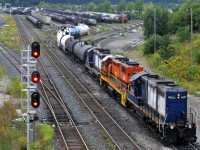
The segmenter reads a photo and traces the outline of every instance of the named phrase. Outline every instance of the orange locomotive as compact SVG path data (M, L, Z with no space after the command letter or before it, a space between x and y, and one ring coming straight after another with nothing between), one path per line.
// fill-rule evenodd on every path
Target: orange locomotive
M110 91L111 91L113 95L120 95L121 105L122 103L125 107L126 99L126 94L129 88L130 80L131 76L139 72L143 71L143 67L139 65L139 63L131 61L127 58L123 56L115 55L109 55L105 57L104 57L102 61L102 66L100 80L100 85L102 85L107 86Z

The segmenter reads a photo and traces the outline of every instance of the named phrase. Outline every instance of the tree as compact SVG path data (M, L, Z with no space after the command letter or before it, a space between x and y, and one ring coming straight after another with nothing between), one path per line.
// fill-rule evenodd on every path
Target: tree
M179 37L180 42L185 42L185 41L190 39L190 27L188 26L182 26L184 27L179 27L177 31L177 33Z
M168 25L169 17L169 13L167 9L159 6L155 6L152 4L146 7L142 15L144 22L143 27L144 25L144 35L147 39L148 38L153 34L154 34L154 19L157 19L156 20L156 34L161 35L161 36L167 34L168 32ZM155 12L155 18L154 17L154 10Z
M198 49L196 50L195 59L198 65L199 64L200 66L200 49Z
M134 10L135 6L136 5L132 2L128 2L127 5L126 9L127 7L127 11L133 12L132 11Z
M125 0L120 0L119 5L118 3L118 7L117 7L119 12L124 12L126 9L126 4Z
M200 15L199 17L200 11L200 2L194 2L192 3L186 3L182 5L181 6L178 10L179 11L175 12L170 15L169 28L172 33L176 33L179 27L190 26L191 22L191 10L192 8L193 16L193 28L194 32L196 31L200 31Z
M88 10L91 11L95 11L97 7L93 2L90 2L88 5Z
M112 5L110 1L106 0L103 2L103 8L105 12L111 12L112 9L111 8Z
M144 53L143 51L144 55L151 54L155 53L154 52L154 36L152 36L147 40L146 41L144 45Z
M135 3L135 10L143 11L143 1L141 0L136 0Z

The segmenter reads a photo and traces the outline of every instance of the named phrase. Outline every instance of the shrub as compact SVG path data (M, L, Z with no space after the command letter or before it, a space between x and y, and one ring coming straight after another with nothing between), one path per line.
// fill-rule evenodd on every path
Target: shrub
M42 124L37 126L37 131L40 131L38 132L37 133L37 141L32 143L31 142L30 148L31 146L31 150L45 149L52 150L53 150L53 147L51 147L51 142L54 135L54 129L48 124Z
M21 98L21 89L23 86L23 84L21 88L21 83L19 79L19 78L16 77L16 78L11 79L11 83L8 87L7 90L8 94L12 96L14 98ZM23 93L22 98L25 98L27 95Z
M190 27L188 26L182 26L184 27L179 27L177 31L177 33L179 37L180 42L185 42L187 40L189 40L190 35L189 37L190 33Z
M195 59L198 65L199 64L200 66L200 49L198 49L195 56Z

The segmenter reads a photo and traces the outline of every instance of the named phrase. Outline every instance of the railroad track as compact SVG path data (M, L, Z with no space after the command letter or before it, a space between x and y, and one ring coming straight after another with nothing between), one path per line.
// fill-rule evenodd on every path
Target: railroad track
M60 73L63 79L65 79L66 85L69 85L71 88L76 94L79 99L93 116L98 124L99 124L104 131L115 144L117 149L122 149L126 147L126 148L131 149L141 149L137 145L132 139L117 123L97 101L93 96L79 80L73 74L68 68L59 58L54 52L54 51L49 48L47 52L44 47L43 51L44 50L46 54L44 55L48 56ZM47 47L49 46L44 44L46 43L42 43ZM41 39L38 40L42 41ZM31 32L32 33L35 31Z
M3 55L7 58L16 69L16 70L20 72L21 70L21 63L19 59L12 53L0 43L0 50Z
M176 150L199 150L199 148L198 148L194 145L190 143L187 143L183 145L172 145L172 148Z
M55 121L58 127L58 129L61 135L64 142L67 147L66 149L80 149L84 150L85 149L89 149L82 136L73 118L66 107L66 106L54 84L52 81L50 76L44 66L42 62L43 61L39 61L42 67L40 70L40 73L42 69L45 73L41 73L44 74L46 74L46 77L42 77L49 80L41 80L42 90L40 91L41 95L45 95L45 97L43 97L44 100L51 112L54 117L54 121ZM58 110L59 111L54 111L54 110ZM41 93L45 92L44 93L44 94Z
M50 110L56 124L62 140L63 142L62 148L69 150L70 149L78 149L87 150L88 148L81 135L77 127L67 109L58 92L55 87L50 80L50 77L48 75L43 65L43 69L49 79L49 80L41 80L41 90L39 90L41 96ZM22 39L29 39L26 37L28 37L22 28L24 28L23 25L21 25L19 26L21 33ZM18 24L21 24L18 19ZM42 62L40 60L40 62L42 66ZM60 111L55 111L55 110L59 110ZM27 42L26 42L27 44L29 43Z

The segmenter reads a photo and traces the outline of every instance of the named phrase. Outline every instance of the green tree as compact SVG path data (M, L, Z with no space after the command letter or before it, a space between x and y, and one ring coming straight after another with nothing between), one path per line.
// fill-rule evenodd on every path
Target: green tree
M119 4L118 4L117 8L119 12L125 12L126 8L126 4L125 0L120 0Z
M155 53L154 52L154 36L152 36L148 39L147 39L144 45L144 55L151 54Z
M141 0L136 0L135 3L135 10L143 11L143 1Z
M111 12L112 8L111 9L112 3L110 1L106 0L105 0L102 5L103 5L103 8L105 12Z
M128 11L132 12L134 10L135 6L136 5L132 2L128 2L127 4L126 11Z
M155 6L152 4L146 7L142 15L144 22L143 27L144 25L144 35L147 39L148 38L153 34L154 34L154 19L156 19L156 34L162 36L168 33L168 25L169 17L169 13L167 9L159 6ZM155 13L155 18L154 15L154 11Z
M95 11L97 7L93 2L90 2L88 5L88 10L91 11Z
M170 14L169 28L172 33L176 33L176 32L180 26L181 27L191 25L191 10L192 8L193 20L193 30L194 32L197 31L199 32L200 30L200 2L195 2L191 3L185 3L179 8L177 12L174 12Z
M199 64L200 66L200 48L196 50L195 58L198 65Z
M177 31L177 33L179 37L180 42L186 42L184 41L189 40L190 36L190 27L188 26L182 26L184 27L179 27Z

